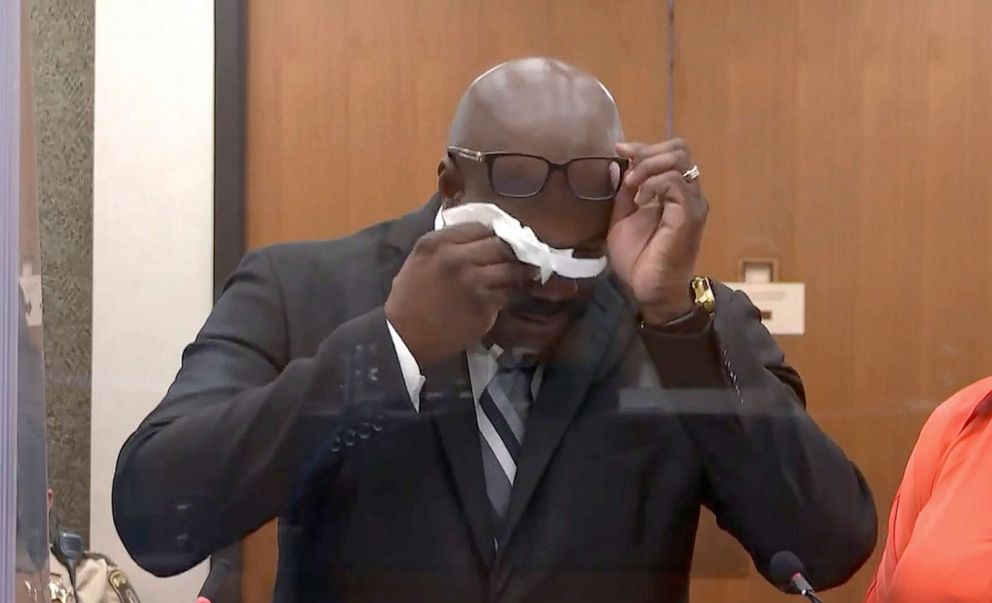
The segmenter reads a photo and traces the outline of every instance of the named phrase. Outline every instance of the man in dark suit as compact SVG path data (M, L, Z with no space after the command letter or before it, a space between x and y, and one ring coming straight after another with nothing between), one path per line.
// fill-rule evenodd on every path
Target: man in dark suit
M826 588L846 581L874 549L876 520L871 494L858 470L805 413L803 387L744 295L693 276L707 208L688 147L679 139L653 145L625 143L613 98L596 79L556 60L530 59L500 65L474 81L459 105L439 174L439 192L423 209L339 240L281 245L247 255L200 333L184 354L182 368L164 400L139 427L121 451L114 486L114 516L124 543L138 563L159 576L181 572L276 517L281 519L276 601L685 601L700 504L706 504L747 550L763 574L773 553L788 549L804 560L812 584ZM476 201L494 203L528 226L546 243L588 258L608 256L610 269L599 278L535 280L535 268L519 262L507 244L480 224L445 225L439 209Z

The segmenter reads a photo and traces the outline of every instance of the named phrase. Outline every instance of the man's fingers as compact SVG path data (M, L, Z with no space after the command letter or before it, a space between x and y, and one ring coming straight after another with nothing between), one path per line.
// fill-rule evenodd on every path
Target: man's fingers
M633 161L638 160L641 155L642 149L648 146L643 143L633 142L624 142L615 144L615 150L617 154Z
M691 168L691 159L687 151L679 149L648 156L626 172L624 180L627 185L634 187L638 187L650 177L670 171L677 171L681 174Z
M511 289L506 288L496 289L481 286L476 289L477 300L495 314L504 308L509 304Z
M464 244L458 245L456 249L458 254L462 255L468 263L480 266L516 261L516 257L511 247L505 241L493 235L484 239L472 241Z
M681 188L684 183L680 171L669 171L651 177L644 181L638 189L634 201L639 207L649 203L657 197L661 202L672 201L682 204L685 202L685 196Z
M493 236L493 232L491 228L476 222L468 222L464 223L451 225L424 235L421 239L431 239L439 243L446 243L463 244Z
M635 166L647 157L654 155L680 150L684 151L688 153L689 149L685 141L679 138L675 138L670 140L655 144L648 144L637 142L629 142L617 143L615 149L619 156L628 158Z
M628 217L638 209L634 199L637 189L622 183L615 197L610 222L611 226Z
M638 195L635 201L639 202L639 206L649 202L657 196L663 207L667 203L675 203L685 208L688 217L699 223L705 223L709 212L709 204L705 197L692 191L695 185L686 183L679 172L671 171L660 175L649 178L638 190Z
M472 278L481 286L491 289L510 289L528 286L540 272L536 267L518 262L511 263L493 264L475 268L472 272Z
M658 196L654 190L655 189L644 186L638 188L633 202L639 207L643 207L653 202Z

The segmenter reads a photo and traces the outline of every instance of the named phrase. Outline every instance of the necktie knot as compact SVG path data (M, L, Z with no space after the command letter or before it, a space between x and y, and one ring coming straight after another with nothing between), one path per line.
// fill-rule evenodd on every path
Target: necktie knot
M536 366L529 365L527 366L501 366L494 377L491 386L498 387L518 410L522 410L525 417L533 401L532 387Z

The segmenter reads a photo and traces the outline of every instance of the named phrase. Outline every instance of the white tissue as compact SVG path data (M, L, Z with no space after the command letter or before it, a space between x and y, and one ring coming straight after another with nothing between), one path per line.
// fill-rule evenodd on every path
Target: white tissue
M540 268L539 278L542 284L547 282L553 274L572 279L594 277L603 272L607 265L606 257L588 259L573 257L574 249L555 249L538 239L532 229L521 224L518 220L495 205L483 203L470 203L443 210L440 215L445 226L469 222L478 222L493 229L495 235L507 243L513 250L518 260Z

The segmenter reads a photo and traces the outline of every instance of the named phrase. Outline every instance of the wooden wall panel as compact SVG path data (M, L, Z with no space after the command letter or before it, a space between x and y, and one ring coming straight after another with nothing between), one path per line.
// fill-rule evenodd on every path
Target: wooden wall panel
M806 380L812 414L863 468L875 492L882 523L919 427L936 404L957 388L989 372L992 356L987 337L992 319L992 174L988 169L992 145L992 4L979 0L939 1L829 0L679 0L675 12L675 128L694 146L713 207L702 262L706 272L733 281L742 257L777 257L781 278L807 282L807 335L779 340ZM280 2L249 1L247 221L250 248L283 240L337 236L418 206L435 188L435 172L451 113L465 85L486 67L509 58L546 53L576 63L604 79L616 96L630 137L652 139L666 137L667 1L631 0L620 5L591 0L516 0L494 3L477 0L296 0ZM692 600L759 602L777 598L725 537L717 537L709 519L703 529ZM275 535L270 525L246 546L245 602L269 600ZM830 593L830 601L860 601L877 558L847 586Z
M599 75L618 98L629 136L662 139L667 131L667 5L656 0L630 0L621 7L596 0L512 0L493 3L479 0L295 0L280 2L253 0L248 3L247 231L249 248L289 239L322 238L349 233L361 227L397 215L422 204L436 188L436 166L442 155L449 121L461 93L477 74L504 60L533 55L553 55Z
M904 1L685 0L675 5L675 131L693 143L713 207L702 259L707 271L725 279L736 279L741 257L775 257L783 279L807 282L807 335L779 339L807 382L811 413L862 467L874 490L884 531L890 503L920 426L935 405L965 384L992 372L992 254L988 249L992 229L992 59L992 4L984 1ZM768 601L775 595L753 572L747 580L696 580L692 601ZM850 584L828 594L831 601L860 602L877 562L877 555Z

